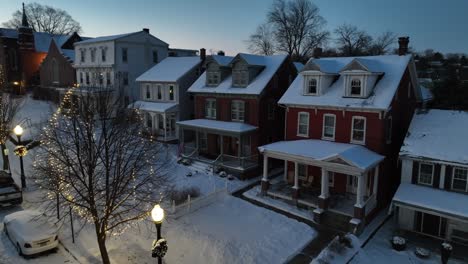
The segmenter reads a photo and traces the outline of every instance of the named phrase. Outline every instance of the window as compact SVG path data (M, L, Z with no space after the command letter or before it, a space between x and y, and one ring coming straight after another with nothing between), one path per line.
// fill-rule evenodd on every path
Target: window
M95 62L96 49L95 51L95 49L91 49L91 62Z
M297 134L298 136L307 137L309 136L309 113L303 112L299 112L298 115L298 127Z
M198 132L199 134L199 145L200 149L205 150L207 149L207 141L208 141L207 137L207 133L205 132Z
M81 59L80 60L82 63L85 62L85 50L81 50L80 54L81 56L80 55Z
M367 120L363 117L358 117L356 116L352 118L352 129L351 142L356 143L365 143L366 121Z
M390 116L387 118L387 122L386 129L387 144L391 143L392 135L392 116Z
M170 101L174 100L174 87L175 86L171 85L169 87L169 100L172 100Z
M158 63L158 52L155 50L153 50L152 55L153 63Z
M244 122L245 106L245 105L244 101L233 100L231 104L231 120L233 121L237 121Z
M336 116L333 114L325 114L323 120L323 131L322 138L326 139L330 139L334 140L335 136L335 130L336 120Z
M126 48L122 48L122 62L127 63L128 61L128 49Z
M452 180L452 190L468 192L468 169L464 168L454 168Z
M434 166L433 164L424 163L420 163L419 167L419 171L418 184L420 184L432 186L433 182L433 178Z
M80 80L80 84L83 84L83 74L81 71L79 74Z
M106 52L107 50L106 49L102 49L101 52L101 56L102 62L106 62Z
M123 85L127 85L129 84L128 73L129 72L124 72L122 73L123 79Z
M313 94L313 95L317 94L317 79L313 78L309 78L311 79L308 79L307 88L306 94Z
M216 100L214 99L207 99L205 105L205 117L208 118L212 119L216 119Z
M146 99L150 99L151 97L150 85L147 84L146 87L146 91L145 89L146 93Z
M220 81L220 76L219 72L207 72L207 84L211 86L217 86Z
M106 83L107 85L111 85L111 76L110 72L106 72Z
M248 84L248 72L246 71L242 71L236 70L238 71L233 71L233 86L242 87L246 87Z
M157 85L157 98L158 100L162 100L162 89L161 85Z
M334 172L330 171L327 171L328 175L329 187L334 187L334 176L335 176Z
M89 74L87 71L85 75L86 79L86 84L89 85L90 83L90 79Z
M303 164L298 164L298 178L302 180L306 180L307 178L308 166Z
M103 73L99 73L99 85L101 85L102 86L104 82L104 77Z
M357 79L352 79L351 84L351 96L361 96L361 80Z
M146 124L147 128L152 129L152 118L150 114L148 112L146 115Z

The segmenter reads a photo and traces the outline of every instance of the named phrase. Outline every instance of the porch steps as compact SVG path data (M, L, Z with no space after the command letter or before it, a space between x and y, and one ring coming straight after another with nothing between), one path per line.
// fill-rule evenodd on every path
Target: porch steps
M209 168L213 165L205 163L198 161L193 161L189 166L192 171L205 172L211 172L211 168Z
M341 230L346 232L349 231L350 226L349 223L352 217L332 212L328 210L326 210L323 219L323 223L328 226L336 229Z

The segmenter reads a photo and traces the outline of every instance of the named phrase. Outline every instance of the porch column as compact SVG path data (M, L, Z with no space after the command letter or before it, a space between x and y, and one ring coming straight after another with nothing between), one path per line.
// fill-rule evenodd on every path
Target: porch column
M164 113L163 116L163 122L164 136L164 141L166 141L166 130L167 132L166 125L167 125L166 122L166 113Z
M297 201L299 197L299 185L298 180L299 182L298 173L299 172L298 167L299 166L298 162L294 162L295 167L294 174L294 183L292 196L293 200L297 202Z
M319 208L322 209L326 209L328 208L329 194L329 175L327 170L323 168L321 168L321 194L319 197Z
M376 195L376 200L377 198L378 185L379 175L379 165L377 165L374 170L374 180L373 191L373 195Z
M264 154L263 152L263 177L261 183L261 190L263 195L265 195L269 187L268 172L268 157L265 152Z
M284 173L283 178L284 176L284 181L287 182L288 166L288 161L286 160L284 160Z
M354 218L361 219L363 219L365 215L364 197L366 189L367 175L367 173L364 173L359 176L357 176L358 178L358 182L356 198L356 203L354 207Z
M440 177L439 186L440 189L444 189L446 172L446 165L441 165Z

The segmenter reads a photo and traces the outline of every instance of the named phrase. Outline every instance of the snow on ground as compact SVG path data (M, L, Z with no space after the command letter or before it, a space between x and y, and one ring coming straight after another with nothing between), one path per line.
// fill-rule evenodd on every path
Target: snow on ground
M311 264L332 263L347 263L358 250L360 246L360 242L358 238L354 235L348 234L344 238L350 244L341 243L338 236L333 239L329 244L317 257L312 260Z

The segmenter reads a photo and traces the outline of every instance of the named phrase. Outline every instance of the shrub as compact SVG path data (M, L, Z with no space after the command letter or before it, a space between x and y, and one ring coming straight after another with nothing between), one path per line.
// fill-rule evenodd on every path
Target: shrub
M170 193L169 198L171 201L175 201L175 204L178 205L183 203L186 202L188 195L190 195L192 199L200 196L200 192L199 188L195 187L186 187L179 189L175 189Z

